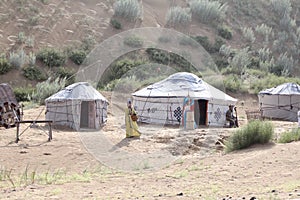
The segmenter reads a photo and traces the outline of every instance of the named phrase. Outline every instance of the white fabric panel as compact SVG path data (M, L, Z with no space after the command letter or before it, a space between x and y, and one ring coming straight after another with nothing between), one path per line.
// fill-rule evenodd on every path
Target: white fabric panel
M300 108L300 96L298 95L268 95L260 94L259 96L258 94L260 104L260 108L262 112L262 116L268 118L279 119L296 122L298 120L297 113Z
M180 116L180 122L178 122L178 120L175 115L174 111L179 108L179 109L182 113L182 103L175 99L169 100L164 99L152 98L144 99L142 100L144 101L138 100L142 98L135 98L134 96L134 107L137 113L138 113L139 119L140 122L158 124L178 124L182 121Z
M210 103L209 102L208 109L208 125L211 126L224 126L224 125L226 122L226 113L228 109L228 106L226 105L221 105Z

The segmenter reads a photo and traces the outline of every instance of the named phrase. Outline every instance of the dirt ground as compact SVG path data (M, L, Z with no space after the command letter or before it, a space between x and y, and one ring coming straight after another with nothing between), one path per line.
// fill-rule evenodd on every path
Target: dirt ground
M234 129L218 128L207 128L188 131L172 127L160 127L141 125L140 129L143 133L140 139L124 139L125 133L123 121L120 121L120 115L109 112L108 124L99 131L93 131L75 132L65 128L53 129L53 141L48 142L48 127L43 125L28 127L28 123L21 126L21 134L19 143L15 143L16 133L16 128L0 129L0 147L1 151L0 162L0 199L252 199L300 199L300 155L299 151L300 143L278 144L275 139L271 144L253 146L247 149L226 154L220 145L216 145L217 141L230 135ZM44 119L45 106L44 106L24 110L24 119ZM248 102L238 102L240 124L247 124L244 110L253 107L256 101L249 98ZM274 121L275 131L275 136L286 130L297 127L297 123Z

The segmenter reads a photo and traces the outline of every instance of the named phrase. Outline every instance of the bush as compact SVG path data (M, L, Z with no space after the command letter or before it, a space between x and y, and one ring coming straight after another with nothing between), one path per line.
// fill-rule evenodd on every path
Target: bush
M227 11L227 6L226 4L222 4L218 1L200 0L192 0L189 2L192 13L200 22L209 23L216 21L219 21L225 17L226 9Z
M55 77L58 77L62 79L65 78L66 80L66 85L69 85L75 83L75 76L73 71L68 69L64 67L60 67L55 73Z
M114 5L114 16L123 18L134 21L135 20L136 20L140 17L141 13L141 9L138 1L136 0L117 0Z
M178 7L171 7L168 11L166 17L167 25L175 26L176 25L186 25L191 22L191 14L189 9Z
M65 87L66 83L66 79L63 79L57 78L53 81L51 81L51 78L50 78L45 81L37 84L36 87L36 89L32 94L30 98L35 102L41 105L44 105L45 101L45 99L49 97Z
M87 55L85 51L83 50L76 50L72 51L69 57L71 61L72 60L75 64L80 65L81 65L85 59Z
M199 43L200 43L205 50L209 52L211 51L212 48L213 50L213 46L210 42L207 36L194 36L193 38Z
M29 88L17 87L19 88L15 88L13 89L17 102L19 102L30 101L30 97L34 90L34 88Z
M232 39L232 31L229 27L225 26L220 26L222 27L218 27L217 32L218 30L218 35L225 39L230 40Z
M143 45L143 39L137 36L133 35L134 36L129 36L125 38L124 39L124 44L131 47L136 48L142 47Z
M4 55L1 55L0 58L0 75L5 74L11 70L12 68L10 64Z
M27 62L28 58L28 57L23 49L19 50L16 54L15 52L10 52L9 61L10 65L14 68L20 69L18 68L20 68Z
M87 52L91 51L94 47L96 43L96 41L94 37L90 35L87 36L82 39L81 49Z
M241 81L238 77L237 75L230 74L228 77L227 75L224 81L224 86L226 90L226 91L237 92L241 89L242 82Z
M66 55L61 51L54 49L48 48L46 48L42 50L37 54L36 58L43 62L44 64L50 67L56 67L64 65L66 60Z
M23 68L23 74L27 79L31 80L42 81L47 79L45 75L44 75L40 69L34 66L31 66Z
M291 131L285 132L281 134L279 139L278 140L279 143L289 143L295 141L299 141L300 139L300 129L296 128L297 129L292 129Z
M110 23L115 29L121 29L122 27L121 23L117 20L116 19L112 19L111 18Z
M232 151L246 148L254 144L262 144L267 143L272 139L274 132L274 128L271 122L262 121L254 120L255 121L250 121L246 126L234 132L234 134L230 136L226 142L225 143L226 149L225 147L226 152L230 152Z

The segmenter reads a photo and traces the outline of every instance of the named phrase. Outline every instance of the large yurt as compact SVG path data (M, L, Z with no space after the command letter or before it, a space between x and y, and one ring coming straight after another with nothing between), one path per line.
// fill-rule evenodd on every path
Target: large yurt
M67 126L77 131L85 129L100 129L100 127L106 123L107 119L107 112L108 102L106 98L87 82L79 82L71 85L51 96L45 100L46 106L46 120L52 120L54 125Z
M183 123L185 112L186 111L195 123L195 126L224 126L226 123L226 119L225 115L229 105L237 102L238 100L228 95L204 81L194 74L185 72L178 72L161 81L148 86L132 94L135 108L138 113L140 122L158 124L166 124L179 125Z
M299 119L297 117L297 113L300 108L300 86L295 83L285 83L275 87L260 91L258 95L260 109L262 117L274 119L278 119L282 120L295 122Z

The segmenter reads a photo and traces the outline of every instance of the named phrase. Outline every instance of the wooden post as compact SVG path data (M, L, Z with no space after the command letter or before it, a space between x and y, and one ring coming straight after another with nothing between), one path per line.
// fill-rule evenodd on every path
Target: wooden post
M16 139L15 143L18 143L19 139L19 122L16 122L17 126Z
M49 124L49 136L48 141L50 142L52 139L52 123L51 122L47 123Z

